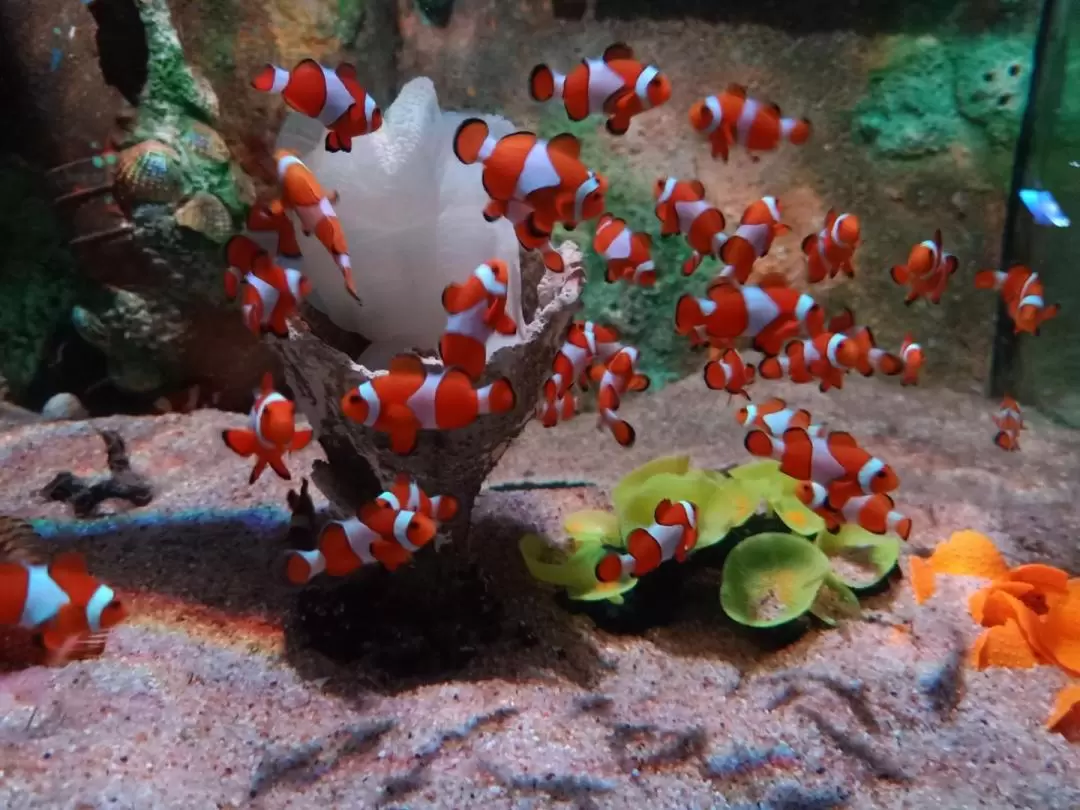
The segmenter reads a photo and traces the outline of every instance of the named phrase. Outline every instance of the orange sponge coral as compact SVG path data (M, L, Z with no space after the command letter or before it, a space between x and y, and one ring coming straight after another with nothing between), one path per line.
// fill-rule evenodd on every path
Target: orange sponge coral
M1020 565L1010 569L991 540L978 532L962 530L939 545L929 559L910 558L910 572L916 602L920 604L934 594L936 573L983 577L993 580L970 596L968 605L971 616L986 629L975 642L970 654L970 666L980 670L990 667L1028 668L1043 664L1056 665L1071 675L1080 677L1080 578L1070 579L1068 573L1058 568L1040 563ZM1080 741L1080 683L1063 688L1046 727L1062 734L1071 741Z

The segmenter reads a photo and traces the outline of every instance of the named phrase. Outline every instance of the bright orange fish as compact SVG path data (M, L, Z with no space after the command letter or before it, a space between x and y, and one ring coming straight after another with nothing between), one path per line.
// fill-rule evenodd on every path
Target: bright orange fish
M723 214L705 199L705 186L698 180L679 180L673 177L658 179L654 185L655 215L661 223L661 236L670 236L682 233L693 252L683 265L683 275L691 275L706 257L718 258L727 237L724 231L726 224Z
M844 213L838 215L835 209L830 209L826 215L824 228L816 234L811 234L803 240L801 248L807 259L808 267L808 280L812 283L820 282L827 277L832 278L842 273L850 278L854 276L852 258L860 239L860 222L855 215Z
M671 82L654 66L644 64L636 60L631 48L623 43L614 43L605 50L601 59L584 58L568 75L559 74L543 63L534 67L529 78L529 93L535 101L546 102L557 97L561 99L571 120L580 121L592 114L607 114L606 129L613 134L622 135L627 131L633 116L668 102L671 94Z
M644 391L650 387L650 378L638 372L637 368L639 353L635 347L623 346L604 364L592 368L592 379L598 383L597 404L599 425L608 429L619 444L625 447L632 447L636 439L636 432L632 426L618 416L622 396L629 391Z
M297 428L295 422L295 404L273 389L273 376L268 372L263 377L261 385L249 414L249 429L226 429L221 434L227 447L242 457L255 456L256 462L249 478L249 484L253 484L268 466L283 480L292 479L283 458L286 453L300 451L309 444L313 436L312 428Z
M994 438L994 443L1003 450L1012 451L1019 450L1019 434L1025 427L1021 409L1016 400L1009 395L1005 395L1000 408L994 419L994 423L999 429Z
M597 223L593 243L593 251L606 260L606 271L605 278L608 283L625 280L632 285L637 285L648 288L654 286L656 281L656 268L651 256L652 240L649 234L632 231L624 220L605 213Z
M712 157L720 157L727 162L730 147L737 143L752 152L776 149L784 139L798 146L809 140L811 125L808 119L785 118L777 105L748 97L746 87L732 83L718 96L710 96L694 104L690 110L689 119L693 129L710 141Z
M751 364L745 364L740 354L734 349L728 349L720 360L708 362L704 368L704 378L706 386L712 390L719 390L726 391L731 395L740 395L750 401L750 396L745 390L748 385L752 384L755 378L755 367Z
M725 265L719 274L724 277L733 277L740 283L745 284L749 278L755 261L768 253L776 236L789 232L791 228L780 221L781 211L779 202L775 197L766 196L747 207L735 232L724 243L719 252L719 258Z
M509 281L509 267L499 259L492 259L476 268L464 284L451 283L443 290L442 303L448 315L447 325L438 345L444 366L459 368L475 381L482 375L487 362L487 342L494 333L514 335L518 325L505 312Z
M673 502L666 499L658 503L654 512L654 523L649 527L636 529L626 538L626 553L610 552L597 564L595 573L599 582L613 582L632 577L641 577L658 568L662 563L672 559L683 563L697 542L697 510L694 504L686 501Z
M958 269L958 261L955 256L943 251L942 245L941 232L937 229L932 240L927 240L912 248L906 265L897 265L892 268L891 277L896 284L909 287L909 291L904 303L909 305L920 298L926 298L934 304L939 304L950 277Z
M296 312L299 303L310 294L311 284L298 269L281 267L272 261L268 253L246 235L238 235L231 238L226 247L227 271L225 277L225 291L228 298L233 299L240 293L240 283L244 284L241 306L244 323L253 334L268 331L282 338L288 337L287 318Z
M1039 276L1028 267L1019 264L1011 266L1006 272L987 270L976 273L974 280L976 288L1000 290L1008 312L1014 323L1014 332L1018 334L1023 331L1038 336L1041 325L1059 314L1060 308L1058 304L1046 305L1044 301L1044 288Z

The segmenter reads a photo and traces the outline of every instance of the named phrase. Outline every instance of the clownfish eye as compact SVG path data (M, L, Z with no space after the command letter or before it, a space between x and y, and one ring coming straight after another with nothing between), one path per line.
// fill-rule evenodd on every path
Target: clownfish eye
M111 610L120 610L122 606L120 601L114 599L107 604L106 609Z
M363 398L359 393L355 393L350 394L349 400L350 404L357 405L362 402Z
M408 523L408 531L416 531L419 529L419 525L417 521L413 520Z
M887 478L887 474L886 470L882 469L875 473L874 477L879 480L883 480Z

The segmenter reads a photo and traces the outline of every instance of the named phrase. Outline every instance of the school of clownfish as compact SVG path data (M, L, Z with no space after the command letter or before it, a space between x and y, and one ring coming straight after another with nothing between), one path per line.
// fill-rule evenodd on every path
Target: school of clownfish
M924 353L909 334L896 355L877 347L869 327L858 325L849 310L829 319L811 295L796 291L778 274L748 283L756 260L767 254L775 237L787 231L775 196L749 204L733 235L698 181L668 177L655 183L656 213L663 237L683 236L692 252L680 271L691 276L708 257L722 265L703 297L685 295L677 301L674 326L692 345L710 348L703 379L710 389L744 397L757 376L840 389L849 370L902 376L902 384L916 384ZM550 241L553 228L596 220L593 249L606 260L606 281L650 288L657 280L649 235L633 232L625 221L604 210L607 179L582 163L578 139L568 133L546 140L522 131L494 140L482 118L470 118L458 127L452 147L462 163L479 163L490 202L477 216L511 221L523 249L540 252L549 272L564 273L563 260ZM343 395L341 406L346 417L388 435L393 450L404 455L415 447L419 430L451 430L514 408L517 396L506 378L475 387L486 366L486 343L491 334L517 331L505 309L510 269L491 259L442 294L448 324L438 346L444 370L431 370L414 354L394 357L387 372ZM280 149L275 156L281 196L251 208L244 232L226 245L225 292L239 300L243 321L252 332L288 337L287 319L310 292L291 215L332 254L348 294L357 296L348 246L334 207L339 196L326 192L295 153ZM906 539L912 522L893 508L898 475L845 432L825 430L806 413L775 398L739 409L747 450L754 456L777 459L783 472L797 481L798 498L823 517L829 530L853 522L874 533L893 532ZM399 474L390 488L347 520L329 522L320 532L316 549L290 551L286 567L288 580L301 585L321 573L341 577L374 562L394 571L435 538L440 523L456 516L459 504L450 496L430 496L410 477ZM49 565L12 556L0 565L0 624L41 631L54 660L69 660L97 644L103 632L123 620L127 611L112 591L89 574L80 556L60 555ZM648 388L637 348L622 344L614 327L575 321L553 363L536 416L548 428L579 412L575 388L597 387L598 422L624 447L634 444L635 429L617 415L623 395ZM529 75L529 94L539 103L560 99L571 121L602 113L612 136L626 134L633 118L670 100L671 84L657 67L639 62L627 45L615 44L563 75L542 64ZM251 81L255 90L281 95L288 106L326 126L325 150L348 153L354 140L381 128L382 112L348 63L331 70L308 58L289 71L269 64ZM810 122L783 116L778 106L752 98L735 84L692 105L689 124L710 143L711 155L725 160L736 145L753 153L808 141ZM251 484L268 468L289 480L284 455L308 446L313 430L296 426L294 403L275 390L267 373L250 411L248 428L223 431L225 445L243 457L255 457ZM697 541L696 505L663 501L656 507L653 524L630 534L624 551L610 551L595 568L602 582L644 575L668 559L684 560ZM1025 266L976 273L975 287L999 291L1017 331L1035 334L1060 308L1045 303L1040 277ZM830 210L820 231L802 240L810 283L855 272L852 259L861 237L858 217ZM891 279L908 290L905 300L938 303L959 261L944 250L939 232L912 249L905 264L892 267ZM1016 451L1023 420L1019 405L1008 395L995 417L997 446ZM744 362L733 343L743 337L766 357L757 368ZM32 530L20 525L12 530L17 538Z

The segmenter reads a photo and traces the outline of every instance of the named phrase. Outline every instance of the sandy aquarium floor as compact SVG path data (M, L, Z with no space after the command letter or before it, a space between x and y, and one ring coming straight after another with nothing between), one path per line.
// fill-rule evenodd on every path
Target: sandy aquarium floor
M57 548L78 547L132 605L133 619L113 633L101 660L0 675L0 806L7 808L526 808L1075 808L1080 806L1080 749L1041 727L1064 677L1057 669L965 671L962 654L976 633L965 602L976 581L946 577L932 601L916 609L906 581L867 602L866 620L808 634L780 651L764 649L723 620L713 571L688 580L661 616L630 633L605 632L527 578L515 545L524 530L556 531L569 510L606 505L609 486L634 465L660 454L689 451L698 465L723 465L746 460L733 408L693 378L623 406L640 439L628 452L599 432L589 414L549 432L532 424L501 463L481 500L469 546L423 554L412 568L295 590L281 583L280 555L286 541L285 483L267 477L248 489L246 464L223 449L219 430L243 418L205 410L191 415L97 420L125 435L136 465L160 490L152 507L80 523L61 505L42 502L37 490L61 468L91 476L105 467L100 442L89 423L15 424L0 432L0 511L41 519L40 529ZM856 380L829 396L780 384L769 387L834 428L845 428L894 465L903 481L898 500L917 522L909 547L926 550L958 528L976 528L994 537L1011 562L1042 560L1080 572L1080 439L1030 415L1021 453L1005 454L991 444L993 403L977 397ZM289 461L296 479L318 455L313 449ZM552 481L571 482L563 489L526 489Z

